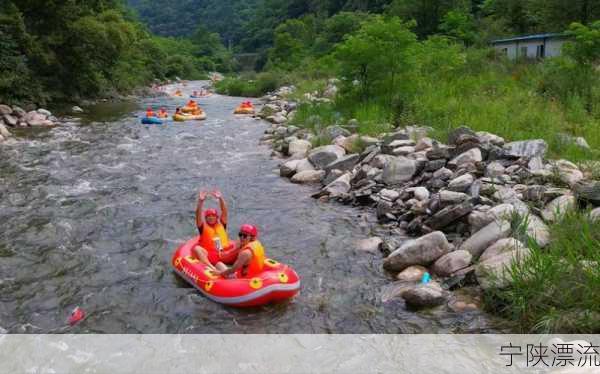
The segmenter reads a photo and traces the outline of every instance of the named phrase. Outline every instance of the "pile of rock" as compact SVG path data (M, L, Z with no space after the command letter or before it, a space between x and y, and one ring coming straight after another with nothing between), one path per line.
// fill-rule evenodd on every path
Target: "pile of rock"
M18 106L9 106L0 104L0 129L3 127L6 131L6 127L49 127L58 124L58 119L49 111L45 109L38 109L27 112ZM4 134L2 134L3 138Z
M437 282L427 285L418 285L411 275L428 271L445 284L455 287L471 282L484 287L508 285L507 267L516 261L521 261L530 255L520 228L541 247L547 246L551 240L547 223L555 222L562 214L577 207L578 198L598 206L600 202L600 182L593 182L574 164L565 160L549 161L544 158L548 145L542 140L508 142L496 135L486 132L475 132L466 127L455 129L449 135L447 145L427 137L428 128L408 127L376 138L362 137L336 126L325 129L333 139L332 144L312 149L311 139L316 136L292 126L285 126L285 121L271 121L273 125L262 140L272 144L277 152L290 157L280 168L281 175L296 183L323 183L323 188L313 196L323 199L336 199L344 203L375 208L379 222L418 238L404 243L390 253L384 261L384 268L397 274L399 280L413 282L411 287L404 287L400 294L408 304L420 307L437 305L444 302L449 295ZM290 104L278 96L270 105L272 117L293 115ZM600 217L600 207L592 211L593 217Z

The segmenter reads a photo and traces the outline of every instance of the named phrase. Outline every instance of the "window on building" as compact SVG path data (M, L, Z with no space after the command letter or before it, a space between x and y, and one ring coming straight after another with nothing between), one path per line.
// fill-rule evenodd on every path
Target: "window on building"
M542 43L542 45L538 45L536 48L536 57L539 58L544 58L545 56L545 47Z
M526 46L520 48L520 57L525 58L527 57L528 53L528 47Z
M508 48L502 48L501 51L502 54L506 56L508 55Z

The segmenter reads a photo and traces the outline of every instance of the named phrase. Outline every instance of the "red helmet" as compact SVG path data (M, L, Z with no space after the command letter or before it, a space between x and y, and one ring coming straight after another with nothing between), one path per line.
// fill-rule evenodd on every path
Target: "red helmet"
M218 217L218 213L216 209L208 209L204 211L204 214L205 218L211 216L213 216Z
M148 111L152 111L152 107L147 107L146 111L147 110Z
M257 237L258 235L258 231L256 227L252 225L248 224L244 224L240 227L240 231L238 232L249 235L253 237Z

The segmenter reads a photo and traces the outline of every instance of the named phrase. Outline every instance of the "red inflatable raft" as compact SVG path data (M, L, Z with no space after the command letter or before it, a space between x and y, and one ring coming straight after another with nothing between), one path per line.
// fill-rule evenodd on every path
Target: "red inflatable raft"
M270 259L265 259L265 268L261 274L252 278L242 278L228 279L217 275L198 260L192 253L193 247L198 244L199 237L195 237L178 248L172 258L172 266L177 273L207 297L216 302L230 306L239 307L249 307L262 305L272 302L282 301L293 297L300 291L300 279L296 272L290 267Z

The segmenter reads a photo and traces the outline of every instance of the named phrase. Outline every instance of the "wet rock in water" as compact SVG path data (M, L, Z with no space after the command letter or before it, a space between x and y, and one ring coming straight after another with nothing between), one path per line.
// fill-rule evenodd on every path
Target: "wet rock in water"
M417 173L419 165L417 161L410 159L402 157L397 157L388 161L384 167L382 177L384 183L390 185L398 184L404 182L411 180L413 176Z
M508 270L512 263L522 261L530 255L530 249L523 247L517 247L510 250L504 251L497 255L480 262L475 266L475 274L479 283L483 289L487 289L494 287L504 288L510 284L510 276Z
M510 234L511 230L510 222L503 220L499 221L494 221L475 233L462 244L459 249L469 251L476 260L483 252L486 249L492 244L501 239L505 238Z
M570 211L575 209L576 205L576 200L574 196L570 195L563 195L553 200L546 206L542 212L542 217L548 222L553 222L559 220L565 214Z
M463 203L456 205L452 205L444 208L440 210L424 222L424 224L432 229L437 230L442 229L455 222L468 214L472 211L473 207L472 203L469 201L464 201Z
M432 263L442 256L450 251L451 247L443 233L439 231L436 231L416 239L407 241L397 249L390 254L384 261L384 269L392 271L401 271L412 265L421 265L426 266Z
M590 213L590 218L592 221L596 221L600 220L600 208L595 208L597 209L593 209Z
M439 276L446 277L450 276L454 273L469 266L472 259L472 255L468 252L464 250L458 250L449 253L441 257L434 263L432 267L432 271Z
M316 170L312 164L308 159L304 158L303 160L302 158L296 166L296 172L311 171L312 171Z
M280 176L289 178L293 176L296 172L296 170L297 166L300 161L301 160L291 160L284 163L280 166Z
M534 140L517 141L505 144L504 147L508 156L520 158L521 157L531 158L534 157L544 157L548 147L546 141L539 139Z
M460 167L466 164L473 164L477 162L481 162L483 158L482 159L482 154L480 148L473 148L461 154L450 161L448 163L449 166L454 167Z
M407 305L413 308L426 308L433 307L444 304L448 298L447 294L437 282L432 281L426 284L419 284L412 287L402 293L402 297L405 301Z
M351 173L345 173L334 181L327 185L323 190L332 197L336 197L343 196L349 192L351 187L350 185Z
M310 183L319 183L325 175L325 171L319 170L309 170L305 171L297 172L291 179L292 182L301 184Z
M469 175L468 173L453 179L449 182L448 187L449 190L457 192L463 192L467 190L473 183L474 182L474 178L470 173Z
M343 156L334 161L327 165L323 170L328 171L335 169L343 171L347 171L351 170L357 164L359 160L359 154L351 154L349 155Z
M323 169L329 164L341 157L345 155L345 150L337 145L328 145L324 146L318 147L310 151L308 158L311 163L318 169Z
M305 158L312 147L312 145L309 141L301 139L297 139L290 142L288 148L288 153L291 155L300 155Z
M526 247L518 240L514 238L506 238L498 240L494 243L483 252L479 259L479 263L507 252L510 252L515 250L520 251L524 251Z
M372 237L368 238L359 240L356 244L356 249L360 251L371 252L378 252L381 248L383 244L383 240L381 238L377 237Z
M414 265L408 267L396 275L396 279L400 281L409 282L420 282L424 274L429 271L425 267L418 265Z
M322 185L326 186L333 182L340 177L346 173L340 170L334 169L327 173L325 178L322 181Z

